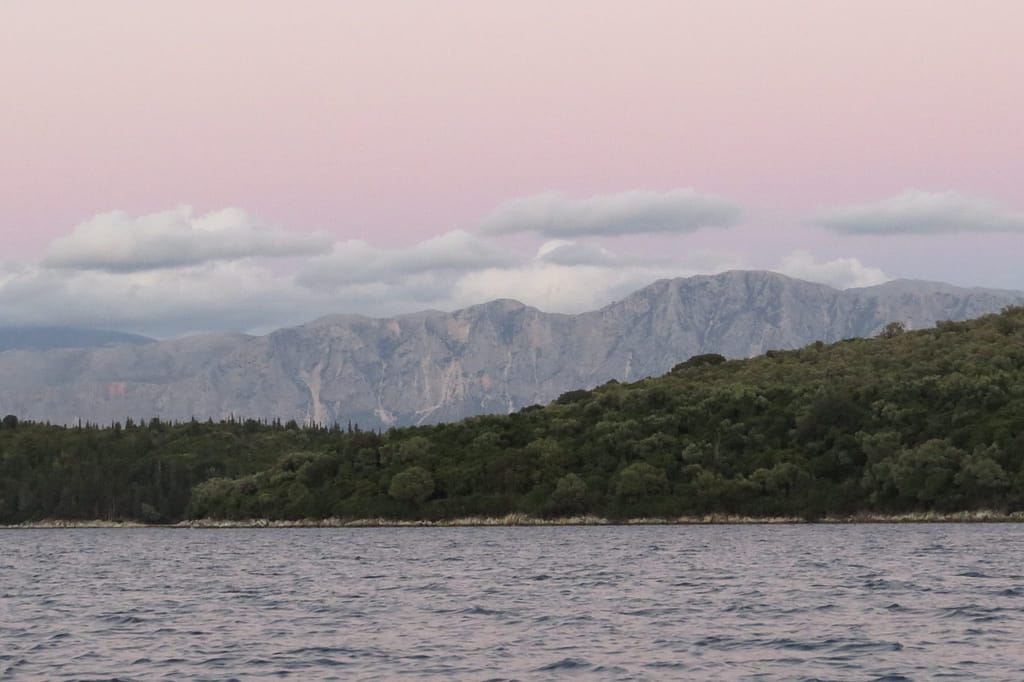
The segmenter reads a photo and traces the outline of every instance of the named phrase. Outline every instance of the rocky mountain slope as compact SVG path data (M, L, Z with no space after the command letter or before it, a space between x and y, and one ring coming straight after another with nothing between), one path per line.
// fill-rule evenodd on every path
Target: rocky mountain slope
M105 423L130 417L172 419L239 417L295 419L326 423L354 421L364 428L455 420L474 414L501 413L553 399L565 391L596 386L611 379L626 381L662 373L694 354L716 352L733 358L878 332L888 321L901 321L909 328L922 328L942 319L966 319L1024 302L1024 292L958 288L936 283L897 281L874 287L842 291L768 272L733 271L717 275L660 281L602 309L577 315L551 314L505 299L450 312L428 311L381 320L358 316L331 316L263 336L205 335L157 343L78 349L0 351L0 414L12 413L30 419L72 423L80 419Z

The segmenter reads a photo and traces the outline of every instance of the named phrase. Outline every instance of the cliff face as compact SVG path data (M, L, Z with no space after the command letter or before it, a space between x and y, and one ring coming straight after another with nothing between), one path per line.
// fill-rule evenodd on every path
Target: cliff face
M335 315L263 336L207 335L157 343L78 349L0 351L0 414L13 413L24 418L70 423L80 419L103 423L128 417L173 419L239 417L295 419L327 423L355 421L365 428L456 420L474 414L502 413L549 400L568 390L593 387L612 379L627 381L662 373L694 354L717 352L733 358L878 332L888 321L902 321L909 329L930 326L940 319L967 319L1024 302L1024 293L960 288L925 282L897 281L875 287L842 291L765 272L731 272L718 275L660 281L602 309L578 315L547 314L513 301L501 300L449 313L431 311L385 319Z

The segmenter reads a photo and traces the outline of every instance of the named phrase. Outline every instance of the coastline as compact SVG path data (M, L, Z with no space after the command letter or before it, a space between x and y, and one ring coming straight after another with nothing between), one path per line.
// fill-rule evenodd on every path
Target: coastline
M810 521L799 517L754 517L718 514L664 518L611 519L589 515L546 519L517 514L511 514L501 517L466 517L443 520L401 520L377 518L357 519L336 518L289 520L252 519L240 520L197 519L168 524L150 524L134 521L76 520L51 519L17 524L0 525L0 530L25 529L114 529L122 528L203 529L292 528L300 529L321 528L446 527L549 526L740 525L815 525L953 523L1024 523L1024 512L967 511L947 513L928 512L899 514L879 514L869 513L846 516L828 516Z

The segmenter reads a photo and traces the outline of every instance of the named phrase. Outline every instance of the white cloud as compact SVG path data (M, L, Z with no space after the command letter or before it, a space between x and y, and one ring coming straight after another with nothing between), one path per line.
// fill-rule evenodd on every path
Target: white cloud
M622 262L621 258L602 247L590 244L564 240L551 240L546 242L538 249L536 257L539 261L551 264L569 266L592 265L615 265Z
M628 293L664 277L682 275L677 271L665 271L649 269L629 269L594 266L568 266L538 262L513 270L487 270L468 274L457 282L453 297L459 307L501 298L511 298L548 312L576 313L598 308Z
M701 250L673 255L662 248L654 253L619 253L591 240L549 240L531 255L531 239L484 236L458 231L446 233L403 249L381 249L361 241L342 241L323 247L319 240L259 226L242 211L227 210L196 217L187 208L134 218L116 212L97 217L54 242L39 263L0 263L0 325L68 325L115 329L163 337L210 331L238 331L258 333L336 313L358 313L379 317L430 309L450 310L499 298L514 298L547 311L578 312L598 308L658 279L721 271L746 265L734 257ZM294 258L267 259L287 254Z
M269 320L300 322L308 311L308 293L291 284L289 280L252 261L221 262L181 268L123 273L113 273L102 270L58 270L31 266L23 269L0 286L0 325L68 325L128 330L159 336L172 336L201 331L241 331L259 328Z
M811 253L798 249L784 259L777 272L799 279L821 283L840 289L871 286L883 283L890 280L881 269L864 266L857 258L840 258L823 262L816 261Z
M430 308L449 310L500 298L510 298L551 312L580 312L600 307L656 280L744 267L744 262L733 255L698 251L676 257L618 254L592 243L554 239L541 245L533 258L519 256L493 241L455 231L402 250L380 250L361 242L338 243L332 255L314 258L299 274L297 281L312 291L330 290L339 310L363 312L377 316Z
M370 281L396 282L415 274L427 272L444 273L457 273L490 268L510 267L522 260L495 244L464 231L457 230L428 239L409 248L389 250L379 249L357 240L337 243L329 254L311 259L299 275L299 281L308 286L341 286Z
M41 264L50 268L131 272L188 266L253 257L271 258L310 255L323 252L330 247L330 239L324 234L302 235L261 224L242 210L231 208L196 216L191 207L183 206L171 210L139 216L132 216L120 211L100 214L74 228L71 234L52 241Z
M480 226L481 231L488 234L503 234L532 232L555 238L569 238L583 236L609 236L648 233L690 233L704 227L727 227L737 224L742 213L740 205L721 197L697 193L691 189L677 189L664 192L638 190L615 194L593 196L585 199L572 199L554 191L505 202L484 219Z
M501 298L512 298L549 312L576 313L596 309L660 279L715 273L743 267L745 263L734 255L700 251L673 259L663 258L621 257L603 250L595 262L584 262L583 258L567 258L565 263L548 259L560 250L576 246L571 243L547 243L539 252L535 260L518 268L499 270L492 269L468 273L457 282L453 299L460 306ZM608 263L599 262L607 257Z
M897 234L944 234L962 232L1003 232L1024 231L1024 213L1013 211L989 200L953 192L937 193L912 190L876 203L844 206L824 210L814 219L814 223L827 229L850 234L880 235Z

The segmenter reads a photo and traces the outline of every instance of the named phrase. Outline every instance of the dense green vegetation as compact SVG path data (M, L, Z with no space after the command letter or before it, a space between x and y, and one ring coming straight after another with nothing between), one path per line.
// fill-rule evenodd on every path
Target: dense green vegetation
M934 329L907 333L892 324L876 339L856 339L731 362L714 355L693 357L663 377L567 393L547 407L530 407L512 415L477 417L455 424L392 430L385 434L243 421L68 428L19 422L11 416L0 422L0 524L48 518L173 521L188 517L300 519L330 517L445 518L518 512L542 517L590 513L614 518L718 513L806 516L986 509L1011 512L1024 509L1024 307L966 322L942 322Z

